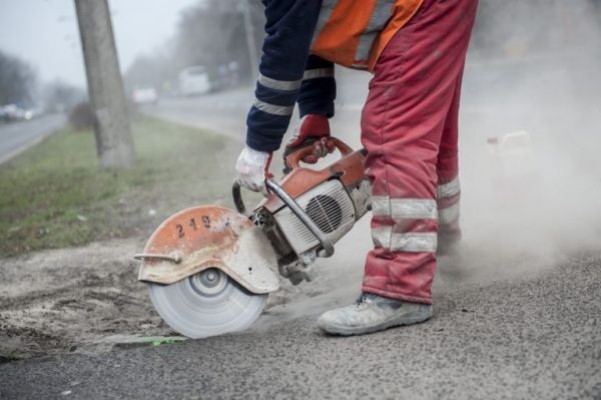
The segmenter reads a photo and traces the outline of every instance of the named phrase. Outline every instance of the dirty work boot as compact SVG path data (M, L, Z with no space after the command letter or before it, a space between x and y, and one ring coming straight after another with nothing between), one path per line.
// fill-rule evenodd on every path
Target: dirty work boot
M317 322L318 327L329 334L342 335L357 335L374 332L397 326L416 324L427 320L433 314L431 305L412 303L383 297L369 293L363 293L355 303L349 306L328 311L321 315Z

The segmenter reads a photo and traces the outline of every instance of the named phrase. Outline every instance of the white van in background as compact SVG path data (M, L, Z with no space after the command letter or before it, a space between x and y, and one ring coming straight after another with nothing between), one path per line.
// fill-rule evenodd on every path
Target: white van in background
M139 87L134 89L132 93L132 99L134 103L141 105L152 104L156 104L159 98L157 90L154 87L149 86L145 87Z
M189 67L181 71L179 75L179 88L182 95L188 96L200 94L205 94L211 92L211 84L208 71L202 66L192 66L194 67Z

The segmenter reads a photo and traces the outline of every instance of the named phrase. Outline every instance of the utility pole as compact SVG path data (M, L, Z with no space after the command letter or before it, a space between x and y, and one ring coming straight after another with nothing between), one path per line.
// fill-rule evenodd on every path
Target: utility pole
M240 0L239 6L244 18L245 31L246 35L246 39L249 57L250 69L251 75L251 79L255 79L258 75L259 59L258 61L257 46L255 32L253 23L252 18L252 11L249 4L249 0Z
M128 104L125 97L115 44L109 9L108 0L74 0L76 9L85 63L90 101L95 118L95 134L98 157L102 168L126 168L132 166L134 159L133 140L128 117Z

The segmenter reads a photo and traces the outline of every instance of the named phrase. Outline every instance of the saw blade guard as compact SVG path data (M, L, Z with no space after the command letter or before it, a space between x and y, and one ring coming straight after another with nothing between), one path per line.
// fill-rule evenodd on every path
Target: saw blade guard
M276 291L280 286L277 274L277 256L269 241L261 230L255 227L247 217L227 208L219 206L200 206L187 209L175 214L162 223L148 241L142 254L138 254L135 258L142 261L139 271L138 279L144 282L165 285L171 285L209 269L216 269L222 271L230 278L252 294L260 295Z

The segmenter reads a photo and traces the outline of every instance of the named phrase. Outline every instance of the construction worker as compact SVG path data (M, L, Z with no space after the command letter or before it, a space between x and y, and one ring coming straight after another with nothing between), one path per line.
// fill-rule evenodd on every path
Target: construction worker
M461 83L466 54L477 7L477 0L265 0L266 30L255 102L248 115L246 145L237 162L238 180L244 186L256 191L263 190L273 152L279 148L297 102L302 120L299 132L287 146L287 151L307 145L314 146L314 155L306 158L304 162L313 162L332 150L328 119L334 115L335 85L333 64L373 72L368 98L362 113L361 138L367 153L365 168L372 185L372 235L374 247L367 256L361 295L355 304L326 312L318 319L318 327L331 334L348 335L368 333L392 327L423 322L432 316L431 288L435 271L437 242L448 244L459 240L458 117Z

